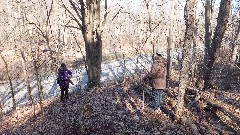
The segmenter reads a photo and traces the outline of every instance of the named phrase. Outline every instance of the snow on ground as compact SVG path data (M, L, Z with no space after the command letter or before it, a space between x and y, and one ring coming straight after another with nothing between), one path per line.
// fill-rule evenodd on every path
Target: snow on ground
M145 70L150 71L150 69L152 62L152 57L150 56L140 56L138 57L130 58L126 58L125 61L125 71L124 68L124 61L123 59L115 61L105 62L102 63L102 68L101 81L103 84L106 80L106 82L110 80L119 80L123 79L124 71L126 76L131 76L135 74L133 73L139 72ZM70 85L69 92L72 92L86 88L87 86L88 79L86 71L84 67L80 67L79 69L72 70L73 75L71 79L73 81L74 85ZM50 76L42 78L42 83L44 95L44 99L55 97L60 95L60 89L56 82L56 76L54 75L50 75ZM23 80L19 80L13 83L15 84L13 85L15 94L15 99L18 107L20 107L26 105L26 103L29 103L27 89ZM11 91L9 86L8 83L7 83L0 86L0 103L2 104L3 108L3 112L6 112L12 109L12 104ZM32 92L33 98L34 96L35 101L37 101L38 93L36 80L33 79L31 82ZM177 59L182 57L181 49L178 49L173 52L171 57L176 60ZM163 55L163 57L167 57L166 51L162 51Z
M102 67L101 82L104 82L110 80L118 80L122 78L124 73L124 60L120 60L104 63L102 63ZM143 56L138 58L138 64L137 61L137 57L133 58L126 58L125 61L126 73L125 73L127 76L132 75L136 72L143 70L143 66L149 70L150 72L150 68L152 60L150 56ZM56 83L56 76L54 75L50 75L50 76L42 78L42 84L43 88L44 96L45 99L58 96L60 95L60 89L58 85ZM87 74L85 68L79 68L81 69L72 70L73 74L72 78L70 79L73 81L74 85L70 85L69 92L80 90L87 87L87 80L88 82ZM15 95L15 99L18 107L21 107L29 103L27 89L24 81L19 81L14 82L14 86L13 84ZM8 84L4 84L0 86L0 96L1 102L3 106L3 112L6 112L12 109L12 103L11 92L10 88ZM33 79L31 82L32 92L33 98L34 96L35 101L37 101L38 93L36 80Z

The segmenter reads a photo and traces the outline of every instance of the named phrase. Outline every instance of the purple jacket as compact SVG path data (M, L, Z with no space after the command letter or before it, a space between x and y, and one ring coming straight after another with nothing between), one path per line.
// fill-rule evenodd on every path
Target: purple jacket
M65 87L67 86L68 88L70 80L69 79L72 74L72 72L71 71L67 69L63 70L59 68L58 71L59 86L62 87L66 86Z

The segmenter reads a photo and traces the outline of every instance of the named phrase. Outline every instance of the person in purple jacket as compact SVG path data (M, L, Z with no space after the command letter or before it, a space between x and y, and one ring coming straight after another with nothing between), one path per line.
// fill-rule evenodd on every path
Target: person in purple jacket
M65 99L64 98L68 99L68 92L69 84L70 82L73 86L73 82L70 79L71 75L72 77L72 73L71 71L67 69L66 65L63 62L58 70L58 73L57 84L59 84L61 91L61 100Z

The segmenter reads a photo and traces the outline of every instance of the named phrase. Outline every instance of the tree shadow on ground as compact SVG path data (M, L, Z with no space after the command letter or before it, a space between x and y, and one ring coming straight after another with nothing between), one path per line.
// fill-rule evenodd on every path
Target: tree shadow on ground
M185 125L177 123L173 123L171 119L164 113L157 113L147 106L143 110L142 102L143 102L141 94L134 93L132 92L137 91L141 88L135 88L131 86L135 81L126 80L127 84L116 84L114 83L105 85L100 88L89 89L88 91L84 91L80 93L76 92L70 94L69 99L64 102L60 102L59 97L46 100L44 102L43 114L40 113L39 105L35 106L36 115L34 116L32 106L27 106L25 107L4 115L1 122L0 134L73 134L85 135L92 134L143 134L163 134L167 133L172 134L192 134L189 128L186 128Z

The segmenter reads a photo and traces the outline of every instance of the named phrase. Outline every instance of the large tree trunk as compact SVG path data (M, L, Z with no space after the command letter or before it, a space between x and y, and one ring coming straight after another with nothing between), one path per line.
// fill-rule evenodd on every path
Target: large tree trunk
M100 84L101 71L102 53L102 41L101 36L106 20L107 14L104 15L104 20L102 24L100 21L100 6L101 0L85 0L87 1L79 0L76 4L73 0L69 0L70 3L72 8L76 14L75 16L63 3L63 6L68 12L74 20L77 23L78 27L74 27L72 28L77 28L81 30L85 44L86 58L88 78L88 86L89 88L97 86L101 85ZM105 0L105 11L107 8L107 1Z
M216 57L216 51L219 50L225 31L227 27L228 20L231 7L231 0L221 0L221 4L219 10L217 21L217 25L215 29L214 36L210 47L209 48L208 52L209 58L206 58L204 61L204 66L206 66L206 69L204 73L204 87L205 89L211 87L210 79L210 75L213 68L213 65L215 61Z
M100 20L100 1L98 0L92 0L86 1L86 3L83 2L83 0L80 0L81 7L82 21L82 32L85 44L86 57L88 69L87 68L88 76L88 85L90 88L95 86L99 86L100 84L101 71L102 53L102 41L101 37ZM86 8L84 6L85 4Z
M196 74L197 70L197 63L196 58L197 60L197 56L196 54L198 53L196 49L196 48L198 44L198 35L197 37L198 33L198 16L197 13L198 9L198 5L199 1L197 0L196 0L196 4L195 15L195 20L197 20L195 23L194 37L193 39L192 52L191 61L190 65L192 65L191 72L191 79L192 85L195 85L196 83L197 78Z
M183 59L181 72L179 88L178 97L177 109L176 114L176 119L179 120L182 118L184 109L184 100L185 90L187 87L189 75L189 71L190 67L189 65L190 57L190 50L192 43L193 45L194 31L194 25L195 20L194 13L194 8L195 0L188 0L186 3L184 11L184 15L186 22L185 20L186 29L184 43Z
M13 105L13 109L17 108L16 107L16 102L14 92L12 81L11 74L10 76L8 65L6 61L2 55L0 52L1 58L3 61L4 62L7 75L10 87L11 91Z

